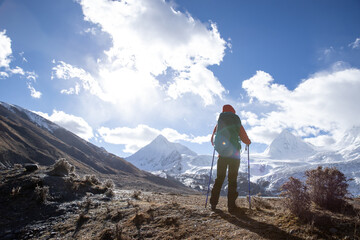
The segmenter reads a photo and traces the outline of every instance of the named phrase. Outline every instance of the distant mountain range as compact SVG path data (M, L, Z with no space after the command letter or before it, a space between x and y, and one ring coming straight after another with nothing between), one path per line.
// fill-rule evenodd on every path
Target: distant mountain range
M52 122L30 111L14 105L0 102L0 169L10 167L15 164L34 163L44 166L51 166L58 158L65 158L76 167L76 171L81 174L93 174L97 175L101 178L112 178L119 187L131 189L134 188L148 190L157 190L190 192L190 190L179 182L172 179L164 179L147 172L139 169L124 159L108 152L103 148L98 147L90 143Z
M186 147L178 143L169 142L164 136L160 135L150 143L126 159L127 160L139 168L150 172L164 178L172 177L183 183L185 185L200 191L206 191L208 186L210 169L211 169L212 156L208 155L198 155ZM244 172L240 172L238 177L239 193L243 195L247 194L247 174ZM252 192L266 194L266 189L255 183L251 183ZM217 157L215 157L214 162L212 179L211 183L213 184L216 177L217 161ZM227 180L225 180L224 186L222 194L226 194L227 188Z
M212 155L199 155L181 144L169 142L164 136L160 135L147 145L128 158L124 159L108 152L90 143L61 127L32 112L17 106L0 102L0 169L10 167L17 163L37 163L43 166L51 166L58 158L65 158L76 167L76 171L81 174L95 174L102 178L111 178L122 188L133 189L175 191L190 192L184 185L200 191L206 191L212 159ZM341 141L330 150L321 150L307 143L285 130L276 137L263 154L250 154L251 174L251 186L253 194L259 193L271 195L279 193L279 188L291 176L304 180L304 172L320 165L326 167L335 167L342 171L348 179L353 179L349 184L349 190L354 195L360 195L360 127L354 127L347 131ZM245 195L247 191L247 155L243 149L238 181L238 190L240 194ZM216 178L216 167L217 157L215 157L212 181ZM225 181L223 195L227 189L227 184Z
M293 136L289 138L289 133L281 133L273 142L269 147L275 149L269 149L262 154L256 154L252 156L252 180L259 182L269 181L268 190L278 191L279 187L291 176L305 180L304 171L317 168L318 166L329 167L335 167L345 174L348 179L353 179L349 183L349 192L356 196L360 195L360 127L353 127L347 131L341 140L329 150L318 149L308 143L308 147L298 143L303 139ZM291 152L285 151L283 146L290 146ZM281 152L285 155L278 154L275 158L271 153L273 152L277 153Z
M304 181L304 171L317 168L320 165L326 167L335 167L342 171L348 179L354 179L349 184L349 191L354 195L360 195L360 127L354 127L347 132L344 137L334 148L334 150L320 150L310 144L305 142L300 138L285 130L279 134L262 154L251 154L250 157L252 189L253 194L259 193L271 195L279 193L279 189L283 183L287 181L290 176L298 177ZM186 185L199 190L206 190L209 178L212 156L206 155L198 155L189 149L177 143L171 143L164 137L160 135L149 144L131 156L125 159L139 168L153 173L163 177L173 177ZM241 162L238 181L239 185L238 191L245 196L247 188L246 182L247 168L247 154L243 151ZM215 157L213 175L214 180L216 176L216 165L217 157ZM226 193L227 184L225 182L224 193Z

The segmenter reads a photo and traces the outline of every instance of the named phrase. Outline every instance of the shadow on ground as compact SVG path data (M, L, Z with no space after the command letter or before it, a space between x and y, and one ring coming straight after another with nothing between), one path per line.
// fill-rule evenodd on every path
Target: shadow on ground
M271 224L260 222L248 217L246 214L246 211L250 211L240 208L238 210L231 214L218 209L214 211L222 218L232 224L240 228L246 229L266 239L288 239L301 240L302 238L297 237L290 234L286 232Z

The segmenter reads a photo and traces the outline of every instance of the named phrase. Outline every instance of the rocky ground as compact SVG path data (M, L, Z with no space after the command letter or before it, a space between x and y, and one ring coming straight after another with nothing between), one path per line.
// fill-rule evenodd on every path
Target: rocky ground
M28 174L22 170L17 169L1 172L0 193L0 239L360 239L360 199L348 199L349 203L352 207L339 213L335 213L312 206L312 215L307 222L302 221L290 214L283 206L282 198L270 198L252 197L252 209L248 209L248 200L244 198L238 198L237 203L241 210L231 215L227 210L226 203L226 197L221 197L217 210L211 212L210 207L204 208L206 196L173 193L145 192L134 190L123 190L104 185L100 183L92 184L74 177L48 176L46 172ZM45 189L49 186L49 191L46 195L39 188Z
M238 199L237 203L242 209L234 214L228 213L226 205L226 198L222 198L216 211L204 208L205 196L129 192L118 191L114 200L106 202L92 200L88 208L78 209L76 214L70 217L64 222L59 222L52 227L52 232L57 234L53 237L63 239L179 239L360 239L359 227L360 221L359 216L347 216L346 214L326 212L318 209L314 209L314 219L309 223L303 223L298 219L290 215L282 206L281 199L264 199L257 197L253 198L253 208L249 211L247 199ZM49 235L38 235L38 239L47 239ZM356 200L358 207L360 201Z

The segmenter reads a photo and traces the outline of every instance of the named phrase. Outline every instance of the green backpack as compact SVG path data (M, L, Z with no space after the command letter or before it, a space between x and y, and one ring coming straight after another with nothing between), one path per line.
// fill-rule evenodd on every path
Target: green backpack
M215 144L215 149L219 154L221 156L225 157L229 157L233 156L240 151L241 147L239 133L241 125L240 118L235 114L231 112L222 112L219 117L217 125L217 130L216 132L214 146Z

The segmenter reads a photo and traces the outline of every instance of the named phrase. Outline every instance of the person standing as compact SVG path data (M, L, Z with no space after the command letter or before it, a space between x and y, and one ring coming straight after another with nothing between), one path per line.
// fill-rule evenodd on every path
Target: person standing
M247 145L250 145L251 143L238 115L236 114L235 109L230 105L228 104L223 106L223 110L219 117L217 124L214 129L211 139L211 142L215 149L219 154L217 164L217 176L211 194L210 202L212 210L215 210L218 203L221 189L226 176L226 172L228 168L228 211L233 212L237 210L237 207L235 202L238 196L237 187L237 179L240 162L240 153L241 145L239 141L240 140ZM215 136L215 143L214 140L214 134Z

